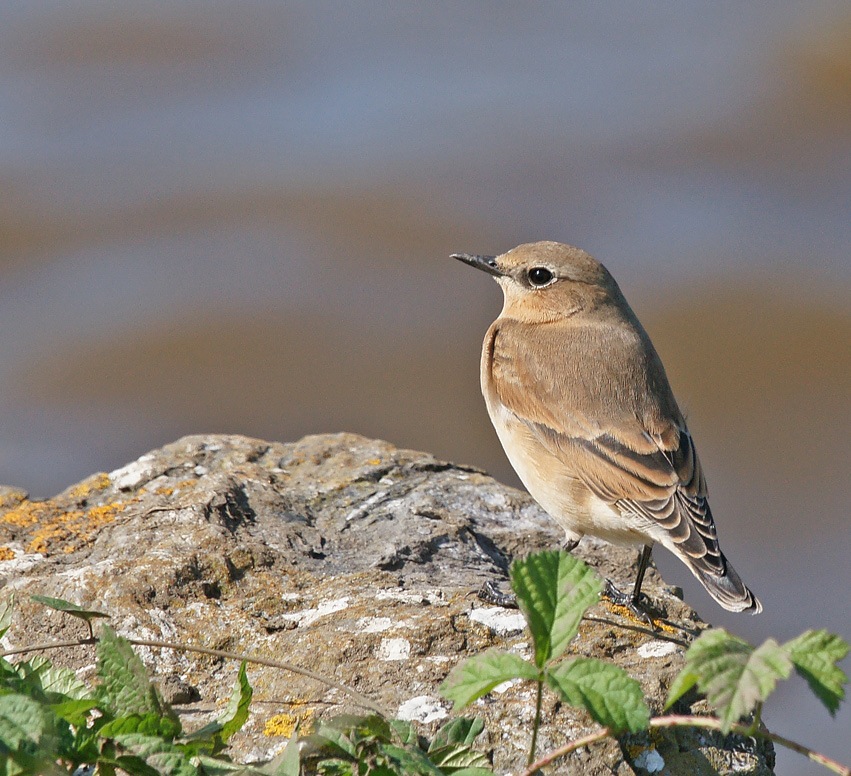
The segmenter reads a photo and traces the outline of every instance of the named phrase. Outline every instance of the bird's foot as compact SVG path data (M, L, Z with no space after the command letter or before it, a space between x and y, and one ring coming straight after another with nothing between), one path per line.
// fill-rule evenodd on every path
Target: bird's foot
M610 600L613 604L626 608L638 619L644 622L653 630L657 630L656 625L650 613L651 608L649 600L646 595L642 594L637 599L631 594L625 593L618 589L610 580L606 579L603 595Z
M478 591L478 597L483 601L492 605L508 608L518 609L518 605L516 597L510 593L505 593L498 589L497 584L493 581L487 580Z
M579 545L581 539L565 539L562 545L563 550L568 553L572 553L575 548Z

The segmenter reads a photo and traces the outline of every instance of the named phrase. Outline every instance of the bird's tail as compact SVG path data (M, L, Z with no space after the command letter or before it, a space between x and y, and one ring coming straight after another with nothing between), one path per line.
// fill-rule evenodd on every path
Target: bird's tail
M756 614L762 611L762 605L758 598L746 587L733 567L721 553L718 565L707 563L703 557L693 558L686 553L678 554L694 575L718 604L728 610L738 612L748 612Z

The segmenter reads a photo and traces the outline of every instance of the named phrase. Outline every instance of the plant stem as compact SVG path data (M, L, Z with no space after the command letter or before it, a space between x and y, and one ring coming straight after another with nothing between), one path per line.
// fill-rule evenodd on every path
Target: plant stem
M841 776L851 776L851 768L805 746L774 733L764 730L753 730L749 725L733 724L729 731L745 737L765 738L805 756L812 761ZM551 752L528 766L521 776L532 776L538 770L558 759L584 746L590 745L613 735L609 727L601 729L569 743ZM678 715L652 718L649 723L649 728L694 727L722 731L723 727L721 720L713 717Z
M527 762L527 766L531 766L534 761L536 752L538 734L541 721L543 678L539 677L537 681L537 688L535 714L529 756ZM530 770L530 773L535 772Z
M347 686L309 670L288 662L271 660L257 656L246 655L234 652L184 644L150 640L126 639L131 645L170 649L178 651L191 652L217 657L248 662L288 671L316 680L328 686L339 690L358 701L359 705L368 708L389 719L392 715L366 696ZM72 641L42 643L0 652L1 657L30 652L96 644L97 637Z

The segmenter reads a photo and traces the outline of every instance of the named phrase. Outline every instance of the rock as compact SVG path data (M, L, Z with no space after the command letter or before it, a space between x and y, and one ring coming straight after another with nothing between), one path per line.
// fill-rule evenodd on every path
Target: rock
M86 625L28 600L31 593L63 598L111 614L113 627L127 637L183 642L290 662L358 690L391 714L419 722L427 736L450 714L449 704L440 696L439 685L457 661L495 645L528 656L530 647L517 612L483 604L475 594L484 581L504 582L511 558L560 544L563 535L527 495L498 483L480 471L350 434L311 436L287 445L234 436L189 436L108 474L96 474L47 501L31 501L23 491L0 488L0 573L5 594L17 592L16 619L3 644L8 648L38 641L86 636ZM682 668L684 647L706 625L650 570L644 587L672 626L655 634L604 601L592 608L570 652L613 660L640 681L655 713L661 710L671 678ZM770 743L693 731L657 731L584 748L562 761L561 772L583 774L770 774L774 760ZM344 711L364 712L350 696L306 676L250 664L249 677L255 690L250 721L232 741L235 759L244 762L268 758L281 749L294 722ZM136 648L156 679L176 703L188 729L207 722L228 698L238 666L235 662L165 649ZM535 702L530 686L504 685L469 710L485 720L484 742L498 772L516 771L525 763ZM538 752L543 753L596 728L586 713L563 706L547 692ZM635 570L635 553L587 540L575 552L605 575L628 585ZM91 646L52 652L52 659L88 674L95 660ZM682 711L706 711L700 702Z

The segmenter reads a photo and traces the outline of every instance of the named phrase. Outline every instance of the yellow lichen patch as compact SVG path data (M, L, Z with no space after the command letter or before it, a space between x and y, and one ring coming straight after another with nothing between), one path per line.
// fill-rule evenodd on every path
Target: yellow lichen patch
M75 500L88 498L92 492L105 490L110 484L110 480L108 474L101 472L91 476L79 483L68 491L67 498Z
M15 552L10 548L6 546L0 546L0 561L12 560L15 556Z
M7 524L22 527L28 527L37 523L45 511L45 507L43 502L33 502L25 499L19 506L0 517L0 521Z
M127 506L123 501L110 504L95 506L86 511L78 510L65 511L39 521L40 525L34 532L27 548L29 552L47 554L57 550L67 554L73 552L93 540L100 528L114 520L116 514Z
M170 496L174 493L174 487L167 487L163 486L158 488L154 491L157 495Z
M380 464L382 460L378 458L368 459L367 464L370 465L375 466Z
M297 728L302 733L309 733L313 725L314 709L306 708L300 712L296 711L297 708L304 706L304 702L294 702L292 712L275 715L266 722L263 732L264 736L280 736L289 738Z

